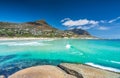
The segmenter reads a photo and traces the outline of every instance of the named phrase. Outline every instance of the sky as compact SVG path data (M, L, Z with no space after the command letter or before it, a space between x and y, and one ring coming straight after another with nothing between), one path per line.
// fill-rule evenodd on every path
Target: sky
M0 21L5 22L12 22L21 23L31 21L42 20L40 19L45 20L52 26L59 29L63 30L76 28L81 29L83 29L87 31L92 35L97 37L104 38L116 39L120 39L120 0L0 0Z

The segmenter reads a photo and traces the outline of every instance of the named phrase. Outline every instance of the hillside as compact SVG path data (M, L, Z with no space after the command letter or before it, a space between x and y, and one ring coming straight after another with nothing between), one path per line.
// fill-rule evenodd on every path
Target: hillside
M65 31L69 31L74 33L78 35L89 35L87 36L91 35L86 31L81 29L78 29L74 28L76 29L67 30Z
M59 38L68 37L93 37L86 31L81 29L77 29L67 30L63 31L55 28L49 25L46 21L42 20L37 20L39 21L32 22L28 22L19 24L15 23L1 22L0 23L0 37L61 37Z

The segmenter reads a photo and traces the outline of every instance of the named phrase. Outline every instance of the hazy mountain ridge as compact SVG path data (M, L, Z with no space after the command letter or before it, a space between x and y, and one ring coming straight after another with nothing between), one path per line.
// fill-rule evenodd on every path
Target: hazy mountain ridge
M67 30L65 31L70 31L76 34L81 35L90 35L87 31L80 29L74 28L76 29Z
M55 28L49 25L46 21L42 20L37 20L39 21L32 22L28 22L19 24L15 23L1 22L0 23L0 36L3 37L93 37L86 31L81 29L77 29L67 30L63 31Z

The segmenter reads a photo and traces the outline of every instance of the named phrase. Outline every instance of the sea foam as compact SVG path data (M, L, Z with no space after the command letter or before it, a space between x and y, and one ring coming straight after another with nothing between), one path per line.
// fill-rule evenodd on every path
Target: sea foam
M33 42L6 42L0 43L0 45L15 46L40 46L49 45L51 44L47 44L42 42L33 41L35 42L31 41Z
M120 70L115 68L109 67L104 66L96 64L89 62L87 63L85 63L85 64L98 68L111 71L118 72L120 72Z
M113 63L120 64L120 62L114 61L109 61Z

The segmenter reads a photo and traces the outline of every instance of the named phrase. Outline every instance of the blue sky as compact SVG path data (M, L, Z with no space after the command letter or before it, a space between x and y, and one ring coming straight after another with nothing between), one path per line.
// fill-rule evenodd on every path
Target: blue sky
M0 21L11 22L15 22L19 23L23 22L32 21L43 19L47 21L48 23L54 27L64 30L66 29L79 28L87 30L91 34L98 37L105 38L113 38L117 39L118 37L120 40L120 0L0 0Z

